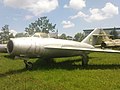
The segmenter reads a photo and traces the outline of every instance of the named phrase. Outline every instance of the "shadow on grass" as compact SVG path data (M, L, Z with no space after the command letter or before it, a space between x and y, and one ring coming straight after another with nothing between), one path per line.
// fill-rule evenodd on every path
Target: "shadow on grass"
M120 69L120 65L118 64L101 64L95 65L97 64L90 65L90 64L86 66L82 66L81 64L81 60L70 60L59 62L57 62L52 59L44 60L45 59L41 59L43 60L39 59L32 65L34 66L32 70L43 70L58 69L62 69L71 70L78 69L83 70L81 69L88 70L95 70L99 69L103 70L108 69Z
M34 63L33 64L33 69L30 71L41 70L47 70L58 69L73 70L77 69L82 70L99 70L97 69L101 70L112 69L110 70L117 69L115 70L120 69L120 65L118 64L106 64L102 65L104 64L98 65L100 64L96 65L97 64L90 65L90 64L87 66L83 67L81 64L81 60L75 59L77 60L69 60L58 62L54 61L56 60L50 59L45 60L47 59L39 59ZM4 73L0 73L0 79L2 77L6 77L10 75L19 74L26 71L26 70L24 67L23 69L17 70L7 71L9 72Z
M9 55L4 55L4 57L10 60L14 60L14 57L13 57Z

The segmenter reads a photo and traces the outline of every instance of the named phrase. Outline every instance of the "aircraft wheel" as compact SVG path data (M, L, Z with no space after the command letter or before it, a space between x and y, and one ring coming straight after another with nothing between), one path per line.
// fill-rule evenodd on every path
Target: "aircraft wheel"
M27 62L26 64L25 62L26 68L26 69L31 70L32 70L33 66L33 63L29 62Z
M88 64L88 56L87 55L83 55L82 58L82 66L87 66Z
M88 64L88 60L82 60L82 66L87 66Z
M106 44L103 40L101 44L101 49L102 49L106 48Z

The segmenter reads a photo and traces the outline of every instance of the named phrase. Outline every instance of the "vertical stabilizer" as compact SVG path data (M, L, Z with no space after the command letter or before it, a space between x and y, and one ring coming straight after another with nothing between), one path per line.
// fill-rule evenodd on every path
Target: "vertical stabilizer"
M101 32L102 36L103 34L102 39L104 41L109 41L110 40L109 36L111 35L107 35L105 31L103 29Z
M93 45L94 41L93 40L93 35L95 34L99 34L101 30L102 29L96 28L86 37L86 38L81 41L83 43L85 43Z

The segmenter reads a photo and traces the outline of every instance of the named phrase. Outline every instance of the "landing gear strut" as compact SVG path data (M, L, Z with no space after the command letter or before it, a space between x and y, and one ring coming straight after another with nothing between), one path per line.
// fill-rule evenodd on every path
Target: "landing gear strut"
M27 63L28 59L24 59L25 66L27 70L32 70L33 66L33 63L29 62L28 61Z
M103 40L101 44L101 49L105 49L107 45L106 44Z
M88 64L89 59L88 61L88 55L87 54L83 54L82 57L82 66L87 66Z

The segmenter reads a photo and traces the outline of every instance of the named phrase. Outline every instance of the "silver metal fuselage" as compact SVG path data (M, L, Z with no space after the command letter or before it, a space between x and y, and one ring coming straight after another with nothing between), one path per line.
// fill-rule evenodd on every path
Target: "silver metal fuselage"
M0 44L0 52L7 52L7 44Z
M68 47L73 48L71 47L75 48L73 47L78 48L94 48L93 46L85 43L76 42L76 41L65 40L59 39L50 38L46 38L30 37L26 38L26 37L24 38L16 38L9 41L7 45L7 49L8 53L10 53L12 55L17 56L17 55L19 56L20 55L32 57L52 57L50 58L56 57L60 57L75 56L80 55L84 53L83 51L73 50L59 49L63 47ZM48 47L54 47L53 49L51 48L45 48Z

